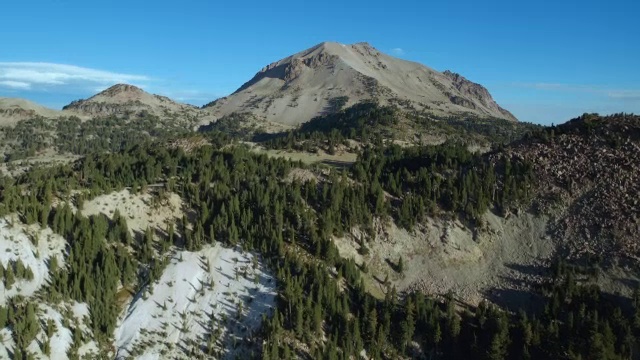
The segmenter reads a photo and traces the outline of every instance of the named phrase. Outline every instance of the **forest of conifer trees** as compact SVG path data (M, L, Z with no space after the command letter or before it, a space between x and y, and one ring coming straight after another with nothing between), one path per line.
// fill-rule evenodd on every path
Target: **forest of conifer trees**
M19 214L22 222L50 227L68 242L64 266L49 263L51 281L38 296L54 302L70 299L89 304L90 326L106 357L120 310L115 295L122 286L137 289L161 276L170 247L193 251L216 242L259 252L277 275L278 299L275 315L263 319L261 359L357 359L364 350L371 359L419 358L442 359L625 359L634 358L640 332L640 293L629 300L627 309L601 293L595 285L585 284L581 271L558 262L552 278L537 290L543 299L542 311L511 313L484 302L476 308L460 303L453 293L441 298L416 292L399 293L389 285L382 300L367 293L359 264L340 257L332 238L356 226L371 230L373 219L393 221L409 230L428 216L458 217L473 222L489 209L502 214L530 198L529 185L535 181L529 164L505 157L496 165L456 144L407 148L394 146L365 148L351 169L329 169L325 181L283 181L293 167L317 171L316 166L258 155L241 146L202 146L189 153L147 142L121 152L89 155L77 162L52 169L37 168L17 178L1 177L0 215ZM125 218L116 213L111 220L102 215L86 217L71 208L97 196L125 188L142 193L152 184L161 184L160 192L176 192L196 215L191 221L185 217L166 229L166 237L158 237L150 230L132 237ZM15 298L0 308L0 328L10 326L16 346L14 359L30 359L26 348L40 326L35 313L36 298ZM29 270L17 263L0 270L4 282L9 287L14 277L29 277ZM79 330L73 332L74 344L80 344L83 334ZM70 348L69 355L76 358L77 347Z

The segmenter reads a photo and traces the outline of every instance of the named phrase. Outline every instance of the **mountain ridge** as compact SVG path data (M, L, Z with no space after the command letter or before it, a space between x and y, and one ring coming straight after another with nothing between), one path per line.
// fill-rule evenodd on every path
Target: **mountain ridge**
M62 115L61 111L48 108L34 102L20 98L8 98L0 97L0 126L12 126L22 120L26 120L35 117L43 117L54 118Z
M485 87L449 70L440 72L422 64L397 58L383 53L368 43L362 42L349 45L332 42L323 42L312 47L266 65L230 95L214 100L201 108L178 102L164 96L149 93L137 86L126 84L116 84L90 97L73 101L58 111L40 108L35 104L24 106L26 111L18 111L18 105L0 112L0 122L13 125L20 120L35 116L51 118L61 116L76 116L82 119L113 116L143 116L147 114L170 119L187 118L202 125L234 113L249 113L260 121L287 127L295 127L316 117L333 113L345 107L364 102L376 102L382 105L392 105L408 111L416 111L433 117L452 116L464 118L496 118L517 121L513 114L499 106Z

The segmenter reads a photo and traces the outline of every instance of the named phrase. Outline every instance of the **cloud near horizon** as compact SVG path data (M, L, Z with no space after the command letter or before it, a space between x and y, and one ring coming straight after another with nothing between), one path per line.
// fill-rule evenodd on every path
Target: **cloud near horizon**
M392 48L391 51L393 55L400 56L405 55L405 53L404 49L400 48Z
M585 113L609 114L622 112L629 113L640 113L640 88L631 88L583 84L534 82L535 83L512 83L507 87L511 89L504 100L500 103L522 120L542 124L561 123ZM514 89L527 95L520 95L509 98ZM526 89L533 90L533 93L525 91Z
M117 83L124 83L135 84L138 86L144 87L146 83L152 80L149 76L141 75L125 74L71 65L41 62L0 62L0 87L18 90L45 90L61 86L71 86L90 89L104 88Z
M73 94L75 98L88 96L101 92L118 83L124 83L136 86L150 92L170 97L177 101L199 105L205 104L222 96L222 92L193 89L183 89L175 84L167 84L167 81L145 75L120 73L72 65L42 62L0 62L0 97L4 93L41 93Z
M605 96L612 99L625 100L640 100L640 89L615 89L600 85L569 84L559 83L547 83L541 82L539 83L513 83L517 87L521 87L539 90L550 91L554 91L576 93L587 93Z
M10 80L3 80L5 81L0 81L0 87L5 87L18 90L27 90L31 89L31 84L26 82Z
M611 98L624 100L639 101L640 101L640 90L618 90L614 91L610 91L607 95Z

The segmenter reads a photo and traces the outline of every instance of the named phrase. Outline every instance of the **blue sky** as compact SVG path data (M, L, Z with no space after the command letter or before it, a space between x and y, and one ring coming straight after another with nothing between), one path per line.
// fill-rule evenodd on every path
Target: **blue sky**
M438 1L322 1L311 4L300 1L242 1L220 2L200 0L170 1L129 1L22 0L4 2L0 13L0 96L26 98L57 109L74 99L87 97L115 82L126 82L142 86L149 91L199 105L232 92L269 63L324 41L348 43L367 41L380 50L410 60L420 62L441 71L449 69L486 86L499 104L510 110L521 120L543 123L559 123L586 112L640 112L640 28L637 23L640 5L633 0L588 1Z

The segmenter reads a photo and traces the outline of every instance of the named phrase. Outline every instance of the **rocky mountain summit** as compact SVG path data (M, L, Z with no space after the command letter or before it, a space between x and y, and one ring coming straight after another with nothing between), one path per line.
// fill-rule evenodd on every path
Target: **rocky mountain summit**
M219 99L205 106L216 118L235 112L250 112L267 120L290 125L298 125L320 115L334 112L342 107L365 101L375 101L383 105L391 104L410 110L426 111L440 116L468 114L485 118L491 117L517 121L513 115L499 106L484 87L448 71L442 73L421 64L396 58L383 53L367 43L359 43L348 45L331 42L325 42L271 64L262 69L249 81L228 97Z

